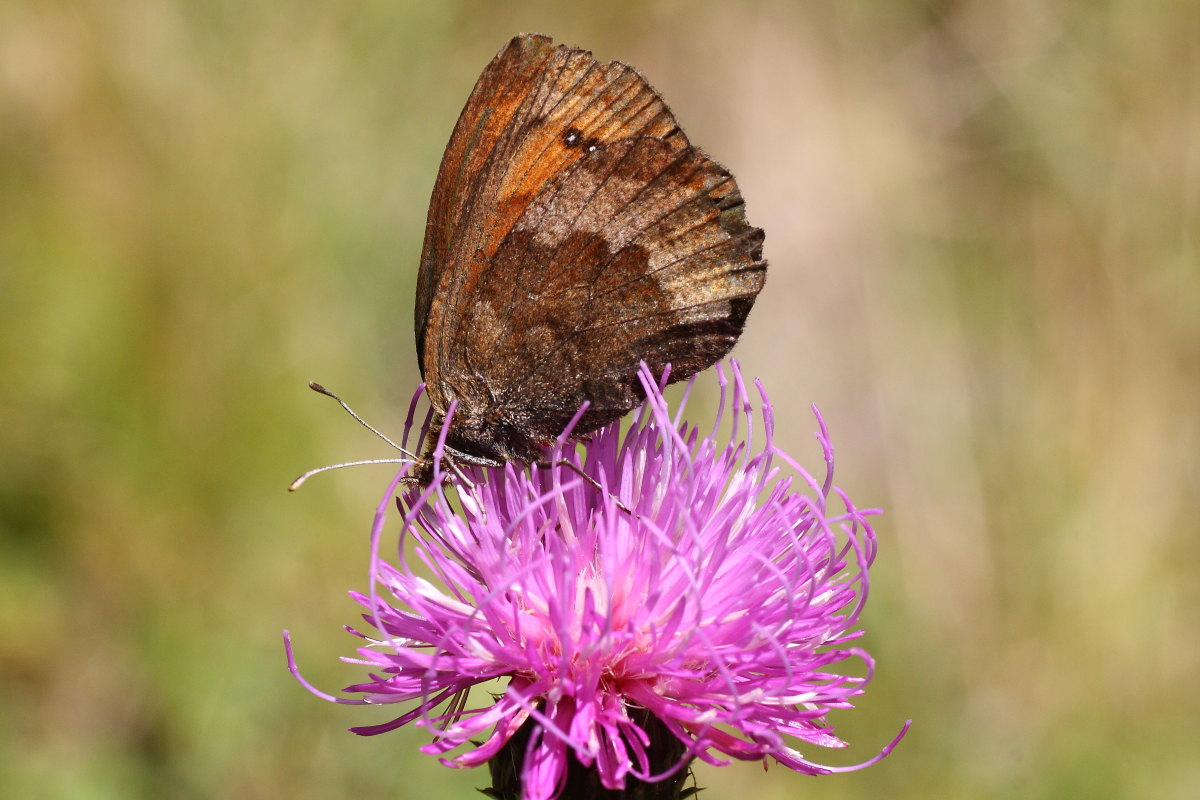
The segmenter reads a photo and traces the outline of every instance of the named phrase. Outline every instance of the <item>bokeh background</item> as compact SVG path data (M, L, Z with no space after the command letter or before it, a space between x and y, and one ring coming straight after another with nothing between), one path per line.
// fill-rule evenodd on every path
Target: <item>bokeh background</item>
M330 706L306 694L286 673L279 631L291 628L306 676L331 691L359 677L336 659L354 646L339 626L356 618L345 590L364 587L370 514L390 470L335 472L288 496L285 484L309 466L387 453L304 382L316 378L346 395L375 425L398 432L417 374L412 342L412 293L428 198L444 144L479 70L514 33L535 30L635 65L662 91L693 140L737 173L753 221L766 230L771 275L736 354L773 392L782 441L808 464L819 464L808 403L820 404L838 445L839 481L860 504L885 507L865 640L880 662L877 679L858 709L833 716L852 749L806 754L836 765L869 758L911 717L914 729L890 758L865 772L814 779L749 764L699 771L708 798L1191 798L1200 796L1200 539L1195 509L1200 487L1200 13L1192 2L984 0L929 2L266 2L262 0L9 0L0 7L0 789L7 798L188 798L475 797L485 772L448 770L415 751L427 736L415 729L362 740L344 729L387 718L387 711Z

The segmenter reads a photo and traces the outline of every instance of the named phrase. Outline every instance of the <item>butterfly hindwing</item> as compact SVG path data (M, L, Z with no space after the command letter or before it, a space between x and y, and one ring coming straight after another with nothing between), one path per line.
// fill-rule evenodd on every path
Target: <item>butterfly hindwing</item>
M550 182L528 207L489 261L449 343L450 367L442 374L468 406L490 408L495 420L515 425L546 441L557 435L585 400L591 405L577 430L584 434L619 417L639 403L643 396L637 374L643 360L656 372L671 364L674 379L690 376L726 355L736 342L752 302L763 284L762 233L745 222L740 195L731 175L693 147L677 152L659 140L644 137L619 140L601 147Z

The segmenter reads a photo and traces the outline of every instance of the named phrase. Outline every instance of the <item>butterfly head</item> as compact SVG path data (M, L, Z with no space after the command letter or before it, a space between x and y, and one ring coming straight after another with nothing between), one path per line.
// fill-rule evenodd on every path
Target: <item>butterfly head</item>
M534 462L542 458L541 445L512 425L503 423L490 423L481 416L469 413L446 415L435 412L424 441L420 457L415 461L406 481L417 485L426 486L433 481L438 454L438 444L445 427L445 437L440 456L444 463L488 467L501 467L509 461Z

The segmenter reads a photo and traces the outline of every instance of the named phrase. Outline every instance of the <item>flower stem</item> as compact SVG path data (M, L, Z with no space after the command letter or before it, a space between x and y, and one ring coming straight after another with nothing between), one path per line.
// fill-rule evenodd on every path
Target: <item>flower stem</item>
M691 770L684 766L661 781L645 782L627 774L624 789L607 789L602 785L599 772L595 767L586 767L571 754L568 761L566 781L560 798L574 800L680 800L693 795L695 789L684 789ZM521 773L529 739L537 723L530 718L489 763L493 787L482 792L496 800L522 800ZM630 711L630 716L650 737L647 752L651 774L664 773L679 763L685 752L684 745L652 714L642 709Z

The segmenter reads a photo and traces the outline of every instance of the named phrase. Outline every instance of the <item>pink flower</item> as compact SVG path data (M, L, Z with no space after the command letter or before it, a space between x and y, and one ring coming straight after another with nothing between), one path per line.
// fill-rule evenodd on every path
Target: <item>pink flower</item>
M366 736L385 732L411 722L438 730L435 741L421 748L451 766L468 767L501 760L528 800L554 798L587 773L608 789L682 776L692 757L714 764L769 758L810 776L845 770L810 762L795 746L845 747L825 719L829 710L849 708L871 678L873 659L855 643L877 541L868 520L878 510L859 510L832 483L833 453L824 423L814 407L827 471L819 482L774 444L772 407L758 381L753 397L732 361L732 382L718 364L721 405L708 433L681 421L686 398L672 412L648 370L641 375L648 399L626 434L615 423L579 446L560 440L547 461L568 459L577 467L510 464L503 468L462 470L453 492L439 479L396 500L404 515L394 566L376 555L386 513L408 465L390 485L373 530L371 593L354 595L375 631L351 661L371 669L366 681L346 688L338 702L413 705L390 723L353 729ZM508 680L501 696L468 699L471 687L500 677ZM866 678L844 674L847 661L865 662ZM893 741L864 767L887 754L908 728ZM841 510L826 508L832 493Z

